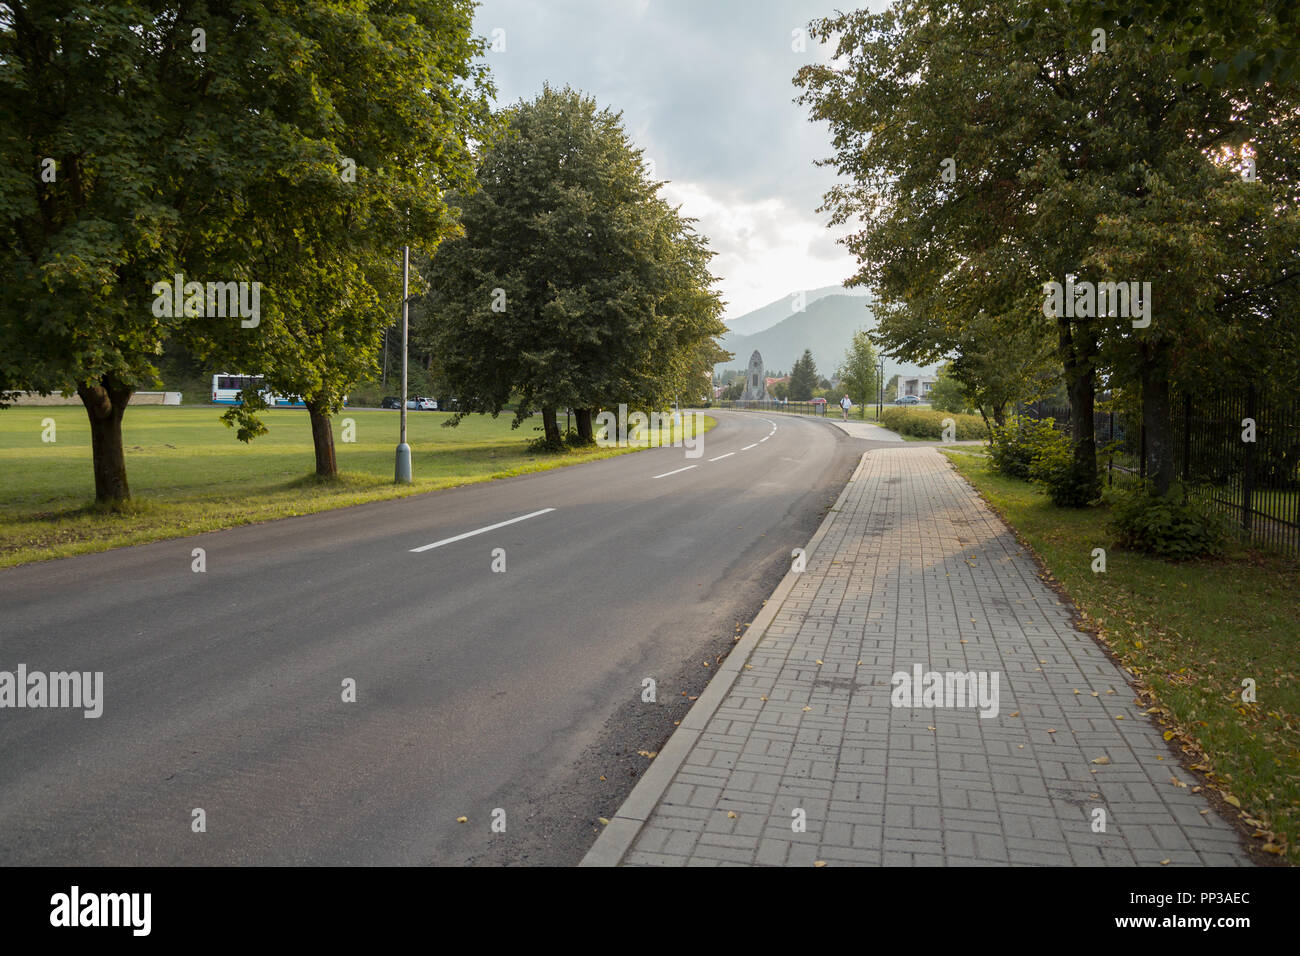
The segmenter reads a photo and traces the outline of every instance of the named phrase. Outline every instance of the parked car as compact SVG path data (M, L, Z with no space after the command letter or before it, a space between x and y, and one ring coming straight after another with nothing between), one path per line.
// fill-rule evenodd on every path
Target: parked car
M386 409L400 409L401 403L397 397L386 397L382 399L381 408Z
M897 398L895 404L900 405L920 405L920 398L914 395L906 395Z
M426 397L417 397L408 400L407 405L408 410L437 410L437 402Z

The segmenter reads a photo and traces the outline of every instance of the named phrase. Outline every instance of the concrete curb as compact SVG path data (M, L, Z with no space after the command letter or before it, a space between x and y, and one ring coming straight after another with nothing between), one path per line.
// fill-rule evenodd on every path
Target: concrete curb
M684 761L718 709L802 573L789 570L785 575L752 623L742 639L729 655L616 814L578 865L582 867L618 866L628 851ZM835 521L851 488L859 479L870 451L864 452L854 472L804 550L810 560Z

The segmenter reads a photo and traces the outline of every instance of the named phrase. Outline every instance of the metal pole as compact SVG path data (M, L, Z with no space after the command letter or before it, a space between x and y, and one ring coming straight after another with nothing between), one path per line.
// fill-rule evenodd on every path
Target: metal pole
M404 246L403 255L402 308L402 345L400 425L400 440L396 450L395 483L412 483L411 450L407 440L408 344L408 292L409 246Z

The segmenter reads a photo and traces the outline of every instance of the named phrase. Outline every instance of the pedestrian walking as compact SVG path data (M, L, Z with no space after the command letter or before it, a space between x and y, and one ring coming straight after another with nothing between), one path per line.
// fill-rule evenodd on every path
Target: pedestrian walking
M842 419L847 422L849 410L852 406L852 402L846 393L839 402L842 412Z

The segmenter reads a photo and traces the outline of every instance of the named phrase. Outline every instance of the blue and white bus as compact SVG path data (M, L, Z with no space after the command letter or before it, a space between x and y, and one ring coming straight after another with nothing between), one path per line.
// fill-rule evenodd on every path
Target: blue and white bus
M215 404L230 405L239 405L243 403L237 398L240 391L255 391L261 394L268 405L274 407L283 407L304 408L305 404L300 397L287 397L276 395L262 386L265 377L258 375L219 373L212 377L211 401Z

